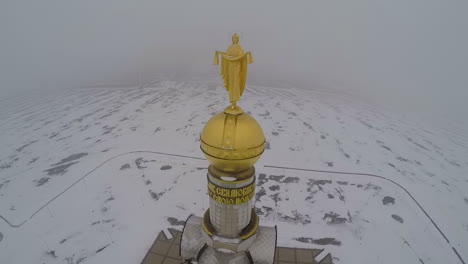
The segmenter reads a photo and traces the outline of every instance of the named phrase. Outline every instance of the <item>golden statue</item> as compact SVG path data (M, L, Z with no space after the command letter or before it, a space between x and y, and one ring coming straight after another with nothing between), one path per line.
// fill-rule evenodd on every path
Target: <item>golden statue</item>
M224 86L228 92L231 105L224 109L224 111L212 117L206 124L200 136L201 148L207 159L214 166L210 166L210 171L217 175L228 175L238 179L249 176L252 172L254 163L259 159L265 148L265 137L262 129L256 120L236 105L242 95L245 85L247 73L247 64L253 62L252 56L250 52L244 53L239 43L239 36L235 33L232 37L233 44L224 52L216 51L213 64L217 65L219 55L221 55L221 75L224 82Z
M232 45L229 46L226 52L216 51L214 57L213 64L218 65L219 63L218 58L221 54L221 67L220 74L224 81L224 86L229 94L229 98L231 105L231 109L237 109L236 104L240 99L244 90L247 74L247 64L253 63L251 52L244 53L242 48L239 44L239 37L236 33L232 37Z

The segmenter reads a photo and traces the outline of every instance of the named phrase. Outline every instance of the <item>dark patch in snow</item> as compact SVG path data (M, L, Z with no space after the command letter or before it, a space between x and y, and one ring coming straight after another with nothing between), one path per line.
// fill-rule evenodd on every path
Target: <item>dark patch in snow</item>
M261 189L255 194L256 200L256 202L259 202L261 197L267 194L266 193L266 192L264 188L262 186Z
M384 206L385 205L389 204L392 203L390 204L395 204L395 198L389 196L385 196L382 200Z
M266 178L266 174L262 173L260 173L258 177L258 182L257 186L261 186L262 185L269 180L267 179Z
M323 135L321 135L320 137L321 139L325 139L327 138Z
M379 186L374 185L370 183L368 183L365 187L364 189L367 190L372 189L378 191L380 191L382 188Z
M103 119L110 116L114 113L119 112L119 110L114 110L112 111L111 111L108 113L100 117L99 118L99 119Z
M464 202L468 205L468 198L464 198Z
M0 166L0 169L4 169L9 168L12 166L12 162L8 163L5 162L5 163Z
M295 116L296 116L298 115L294 112L289 112L288 114Z
M145 180L145 185L148 185L152 183L150 180Z
M316 132L313 127L309 124L305 122L303 122L304 127L305 126L310 130L314 132Z
M335 197L331 194L327 194L327 195L329 199L333 199Z
M67 172L67 169L71 166L79 162L77 161L78 162L73 162L66 164L58 166L45 170L43 171L48 173L48 175L62 175Z
M448 183L442 180L441 181L442 183L448 186L450 186Z
M88 153L76 153L78 154L73 154L63 159L59 162L55 164L52 164L52 166L60 165L70 161L76 160L88 155Z
M32 159L31 160L27 165L29 165L33 163L38 160L39 157L36 157Z
M394 214L392 214L391 217L395 220L401 223L405 222L404 221L403 218L398 215Z
M408 137L407 136L407 140L411 142L417 146L428 151L430 151L429 149L422 145L414 141L413 140L412 138Z
M276 205L279 201L283 201L282 200L279 196L279 193L275 193L274 195L269 195L270 199L271 197L272 199L275 203Z
M326 163L328 167L333 167L334 165L334 163L332 162L324 162Z
M390 148L386 146L385 146L384 142L380 140L376 140L376 141L379 145L380 146L385 149L391 152L392 152L391 148Z
M451 164L452 165L456 166L457 167L461 167L460 164L452 160L449 160L445 158L445 160Z
M274 186L270 186L269 189L272 191L279 190L280 188L280 186L276 185L272 185Z
M263 117L271 115L270 114L270 112L266 110L267 111L263 114L258 114L258 115Z
M55 132L53 133L49 136L49 140L50 139L55 137L60 134L57 132Z
M388 165L394 168L397 167L395 165L391 163L387 163Z
M342 181L338 181L336 182L340 185L348 185L348 182Z
M55 255L55 250L48 250L47 252L46 250L46 255L52 256L53 258L57 258L56 253Z
M102 134L103 135L105 135L110 133L118 126L109 127L105 126L103 127L104 131Z
M164 165L159 169L162 170L168 170L172 169L172 166L170 165Z
M273 137L274 136L278 136L280 134L277 132L272 132Z
M185 225L185 221L176 219L177 218L172 217L168 217L167 220L172 226L183 226Z
M23 149L36 142L37 142L37 140L33 140L35 141L32 141L24 145L17 149L16 150L17 152L21 152Z
M286 177L283 181L282 183L298 183L299 179L298 177Z
M268 150L270 150L270 143L271 142L267 141L265 143L265 148Z
M308 215L303 215L294 210L292 213L294 217L287 216L280 213L278 215L280 219L285 221L289 223L293 223L296 224L300 223L303 225L308 224L312 223L311 222Z
M135 163L138 169L142 169L147 168L147 167L140 165L145 162L147 162L142 158L137 158L135 161Z
M329 245L340 246L342 242L334 238L323 238L317 239L302 237L298 237L300 238L294 238L294 240L304 243L308 243L320 245Z
M339 199L344 202L345 200L345 198L343 194L342 196L342 192L341 188L335 188L335 189L337 192L339 196Z
M59 138L55 141L58 141L56 142L61 141L72 137L72 135L70 135L68 136Z
M310 195L305 198L306 201L311 201L311 203L314 203L313 199L315 194L320 191L323 191L323 189L321 185L330 184L333 182L330 180L317 180L309 179L307 183L308 187L307 189L306 189L309 194ZM318 190L314 190L314 186L317 186Z
M120 170L124 170L132 168L131 167L129 163L125 163L127 164L123 164L120 168Z
M325 213L324 217L322 219L326 221L328 225L329 224L342 224L347 222L349 220L344 217L342 217L336 213L332 212L328 213Z
M273 208L264 206L260 207L262 208L256 208L256 213L259 215L265 215L265 217L267 217L273 212Z
M0 243L3 239L3 235L0 231Z
M153 192L155 191L149 190L149 192L151 196L153 199L153 200L157 201L164 195L165 191L158 193Z
M0 167L0 169L4 169L9 168L16 162L19 160L19 157L15 156L17 155L13 155L9 157L10 161L8 162L4 162Z
M59 243L60 244L62 244L66 242L68 240L66 238L62 239Z
M337 145L338 143L338 148L343 155L347 158L349 159L350 157L350 155L344 151L344 150L341 146L341 142L337 139L336 138Z
M425 172L426 175L432 177L436 176L435 175L434 173L429 172Z
M1 183L0 184L0 191L4 185L9 182L11 181L9 180L7 180Z
M388 147L383 145L380 145L381 147L391 152L392 151L391 148Z
M80 132L84 131L90 127L90 125L86 125L84 126L80 126Z
M406 162L413 163L407 159L400 156L399 156L397 157L396 158L396 159L403 162Z
M46 177L42 177L44 178L39 179L36 184L36 188L37 187L41 186L45 184L49 181L50 178Z
M154 134L161 130L161 127L157 127L154 131L153 134Z
M78 259L75 262L74 258L75 256L74 254L71 256L64 259L67 261L66 264L79 264L83 262L86 258L87 257L82 257Z
M333 182L330 180L319 180L309 179L308 185L311 187L315 185L323 185L330 184Z
M373 126L370 124L360 119L357 119L357 120L370 129L373 129Z
M107 244L107 245L103 247L98 249L97 251L96 249L96 253L98 253L102 251L110 245L111 244Z
M286 177L283 175L275 176L277 175L269 175L269 179L277 182L280 182L282 178Z
M101 151L102 152L106 152L110 150L110 148L108 148Z

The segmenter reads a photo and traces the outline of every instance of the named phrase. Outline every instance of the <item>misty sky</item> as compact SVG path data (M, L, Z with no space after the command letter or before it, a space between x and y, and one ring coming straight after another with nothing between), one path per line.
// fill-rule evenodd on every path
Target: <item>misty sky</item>
M468 127L468 108L465 104L468 96L468 1L464 0L397 0L335 1L331 0L283 1L124 1L117 0L41 1L26 0L9 1L5 0L0 3L0 97L4 98L26 91L76 87L84 84L135 79L137 71L147 74L162 72L193 75L213 72L212 60L214 50L227 49L232 33L239 33L244 50L253 52L255 63L250 66L248 83L271 83L283 81L308 89L331 89L353 93L402 112L413 112L424 118L451 119Z

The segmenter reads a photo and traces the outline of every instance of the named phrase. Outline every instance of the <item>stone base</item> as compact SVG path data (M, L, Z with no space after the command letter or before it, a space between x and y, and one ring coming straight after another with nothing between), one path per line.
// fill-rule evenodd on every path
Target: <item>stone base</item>
M247 263L270 264L274 262L276 245L276 227L269 227L259 226L255 237L244 240L235 241L232 239L226 239L214 236L212 237L206 235L202 228L202 218L194 216L190 216L187 220L181 239L180 254L183 260L193 261L201 264L234 263ZM228 245L232 246L232 250L227 250ZM222 249L214 249L216 248L224 248ZM249 241L251 239L254 241Z
M183 262L179 254L180 250L180 245L182 233L179 231L172 229L169 230L173 237L169 239L165 236L164 232L161 231L150 249L143 260L141 264L162 264L191 263L189 262ZM274 264L333 264L331 255L327 254L319 260L317 257L324 249L311 249L291 248L277 247L276 251Z

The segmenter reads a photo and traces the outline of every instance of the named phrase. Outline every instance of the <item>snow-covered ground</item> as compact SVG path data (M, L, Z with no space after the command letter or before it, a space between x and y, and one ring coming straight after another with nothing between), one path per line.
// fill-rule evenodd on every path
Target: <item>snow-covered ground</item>
M199 133L208 119L227 105L227 94L217 81L195 82L159 81L146 88L95 88L69 90L58 93L0 102L0 263L22 264L27 263L139 263L160 230L171 227L182 229L181 221L191 214L201 215L207 209L206 176L207 164L199 148ZM267 148L257 165L257 186L256 205L263 225L278 225L278 245L320 248L332 253L337 263L461 263L454 249L467 261L468 257L468 156L468 139L449 130L421 127L377 108L329 91L302 90L291 87L271 87L249 86L239 105L260 122L267 139ZM295 168L375 174L384 178L361 174L339 174L286 168ZM412 195L427 213L426 215L404 189ZM440 230L430 221L428 214Z

